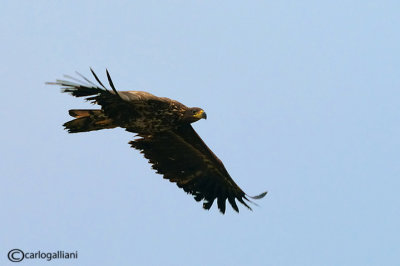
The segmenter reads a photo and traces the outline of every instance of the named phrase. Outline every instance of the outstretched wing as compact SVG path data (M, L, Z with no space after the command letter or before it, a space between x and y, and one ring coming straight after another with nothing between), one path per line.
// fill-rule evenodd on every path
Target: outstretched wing
M182 125L178 130L165 132L155 135L139 135L141 138L130 142L131 146L136 149L140 150L149 161L154 169L172 182L174 182L186 192L193 195L196 201L204 200L203 209L210 209L214 201L217 200L218 209L225 214L226 204L227 199L235 211L239 212L235 199L236 199L250 209L244 200L249 201L248 197L232 179L223 164L211 150L206 145L190 125ZM264 197L266 192L250 198L256 199Z
M62 92L70 93L72 96L79 97L85 97L86 100L100 105L106 116L121 124L125 124L140 117L140 109L151 106L151 108L158 109L165 108L169 104L169 99L161 97L158 97L150 93L141 91L117 91L115 88L108 71L106 72L109 83L112 90L108 90L102 83L93 70L91 68L91 71L94 77L99 84L97 85L85 77L78 73L84 81L68 76L65 77L71 80L56 80L56 82L50 82L46 83L61 86Z

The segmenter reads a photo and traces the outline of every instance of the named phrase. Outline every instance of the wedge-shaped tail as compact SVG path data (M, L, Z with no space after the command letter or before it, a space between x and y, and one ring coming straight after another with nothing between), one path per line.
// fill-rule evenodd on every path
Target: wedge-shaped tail
M64 124L65 129L67 129L69 133L75 133L92 131L104 129L108 129L117 127L110 118L104 115L103 111L101 110L74 109L73 110L69 110L69 114L77 119L69 121Z

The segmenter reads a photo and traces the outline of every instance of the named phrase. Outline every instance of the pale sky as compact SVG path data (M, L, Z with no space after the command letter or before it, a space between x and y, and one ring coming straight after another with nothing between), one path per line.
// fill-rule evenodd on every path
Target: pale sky
M0 10L1 54L0 75L2 86L0 185L1 227L0 265L17 265L7 260L7 253L14 248L29 252L79 251L77 260L53 260L52 265L316 265L399 265L400 183L400 30L400 1L110 1L7 1L2 2ZM230 206L222 216L214 205L208 212L189 195L155 173L142 155L127 144L135 136L120 129L69 135L61 125L70 119L68 109L91 108L90 104L60 92L59 88L43 84L77 71L89 77L91 68L106 82L105 68L109 69L118 90L141 90L178 100L186 105L203 107L209 118L195 123L194 128L223 162L234 180L249 196L268 190L268 195L249 211L242 206L238 215ZM23 265L45 265L47 261L25 259Z

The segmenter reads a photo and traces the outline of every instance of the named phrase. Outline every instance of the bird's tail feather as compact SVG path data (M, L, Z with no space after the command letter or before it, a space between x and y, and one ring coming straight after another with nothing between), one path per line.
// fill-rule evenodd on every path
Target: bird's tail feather
M74 110L69 110L69 114L77 119L70 120L64 124L65 129L70 133L75 133L92 131L104 129L108 129L117 127L113 121L113 120L109 118L104 114L102 110L98 110L76 109L72 109Z

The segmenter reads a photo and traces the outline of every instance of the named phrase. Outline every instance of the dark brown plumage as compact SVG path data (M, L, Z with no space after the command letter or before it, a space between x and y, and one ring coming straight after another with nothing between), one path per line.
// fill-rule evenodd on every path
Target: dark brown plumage
M64 124L69 133L77 133L117 127L125 128L129 132L136 133L139 138L130 142L131 147L140 150L144 157L148 159L154 169L165 178L175 183L186 192L193 195L196 201L203 201L203 208L208 210L216 199L219 210L225 213L227 199L235 211L239 211L235 199L250 209L245 200L249 202L248 198L259 199L265 196L266 192L254 197L247 196L232 179L221 161L206 145L192 127L191 123L198 121L202 118L206 119L206 114L201 108L195 107L190 108L174 100L162 97L157 97L149 93L140 91L117 91L108 72L107 77L112 90L108 90L101 82L95 73L91 70L100 87L83 76L79 74L85 81L66 76L73 81L59 80L47 84L60 85L63 92L67 92L76 97L82 97L91 102L102 107L98 110L70 110L69 114L76 118Z

